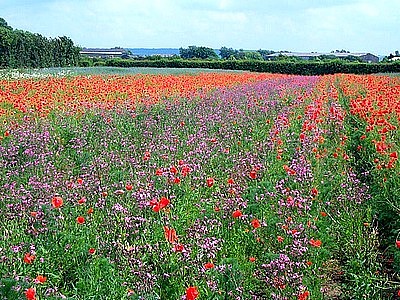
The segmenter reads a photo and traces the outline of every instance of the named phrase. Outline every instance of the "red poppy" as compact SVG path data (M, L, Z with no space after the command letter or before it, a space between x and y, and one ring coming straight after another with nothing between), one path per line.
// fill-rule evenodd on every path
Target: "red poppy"
M178 172L177 168L174 166L173 165L170 169L170 172L174 174L177 174Z
M312 239L309 241L310 245L312 245L314 247L319 248L322 244L323 243L319 240L316 240Z
M159 204L157 203L156 205L152 206L152 210L155 212L159 212L160 210L161 209Z
M33 288L28 288L25 292L25 296L27 300L36 300L36 290Z
M256 258L254 257L249 257L249 261L251 262L255 262L256 260Z
M190 168L187 166L183 166L181 172L181 173L183 177L187 176L190 172Z
M257 174L255 170L252 170L249 174L249 175L251 179L255 179L257 176Z
M96 251L94 248L90 248L88 251L89 254L93 255Z
M170 200L165 197L161 197L161 198L158 204L160 208L160 209L164 208L170 204Z
M197 287L188 287L186 290L186 300L195 300L199 295L199 291L198 293Z
M86 198L84 197L82 197L79 201L78 199L78 204L84 204L86 202Z
M392 158L397 159L398 159L398 155L397 152L392 152L392 154L391 152L389 156Z
M279 243L283 242L284 240L285 239L281 236L277 236L277 239Z
M150 152L148 151L146 151L143 157L143 160L146 161L150 159Z
M232 213L233 218L240 218L238 217L242 216L242 212L239 210L237 210Z
M208 187L212 187L214 184L214 179L212 178L208 178L206 181Z
M326 217L327 215L327 213L323 211L321 211L320 214L322 217Z
M47 278L47 277L40 275L38 275L35 280L36 283L40 283L41 284L45 282L46 282Z
M125 188L126 188L127 191L131 191L133 188L134 187L130 184L126 184Z
M4 136L7 137L11 134L10 133L9 131L5 131Z
M179 184L181 182L180 178L176 177L175 179L174 177L173 183L175 184Z
M89 213L89 215L93 213L93 211L94 211L92 207L90 207L87 212L88 215Z
M54 197L53 197L51 201L53 208L59 208L63 205L63 201L61 197L57 196L56 196Z
M305 300L309 297L310 293L307 291L304 292L300 294L299 295L297 299L300 300Z
M83 179L82 178L78 178L77 181L77 182L79 185L83 184Z
M303 133L301 133L299 137L300 137L300 141L303 142L305 138L305 134Z
M173 244L177 239L177 237L175 229L164 226L164 231L165 239L169 242Z
M230 177L227 181L227 182L229 185L233 185L234 184L234 180L231 178Z
M396 240L396 246L399 250L400 248L400 240Z
M23 259L25 263L30 264L32 264L35 259L35 256L30 254L31 253L27 253L24 255L24 259Z
M30 211L30 215L33 217L36 217L37 216L37 212L36 211L32 211L31 213Z
M210 269L214 268L214 264L210 262L209 262L205 264L204 265L205 270L206 269Z
M175 244L173 250L175 252L183 252L184 248L184 245L180 244Z
M261 227L261 225L258 219L254 219L251 221L251 225L254 226L252 227L256 229Z
M318 191L317 188L313 187L311 191L311 195L313 196L317 196L318 195Z
M163 175L163 171L161 169L157 169L155 173L158 177L159 176Z
M79 215L76 219L76 220L78 224L82 224L86 222L85 221L84 217L80 216Z

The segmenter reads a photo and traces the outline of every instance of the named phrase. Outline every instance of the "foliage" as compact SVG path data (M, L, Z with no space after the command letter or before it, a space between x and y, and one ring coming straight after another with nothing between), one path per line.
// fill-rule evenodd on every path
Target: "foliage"
M0 68L21 68L25 67L32 68L38 68L60 66L74 66L78 64L80 48L75 46L73 42L70 38L64 36L55 38L46 38L39 34L35 34L30 32L14 29L8 26L4 19L0 19Z
M112 59L106 60L106 66L123 67L147 67L170 68L205 68L214 69L237 70L243 70L257 72L305 75L319 75L341 73L363 74L384 73L391 73L400 72L400 63L368 63L348 62L338 59L330 61L271 61L249 60L200 60L178 59L145 60L132 60Z
M184 59L214 59L218 58L218 56L212 48L201 46L200 47L196 46L190 46L187 48L182 48L182 47L179 49L180 57Z

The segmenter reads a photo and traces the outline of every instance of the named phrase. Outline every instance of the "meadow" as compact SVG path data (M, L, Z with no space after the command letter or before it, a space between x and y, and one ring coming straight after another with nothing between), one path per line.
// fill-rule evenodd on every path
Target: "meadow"
M53 70L42 73L15 71L2 74L0 87L0 299L276 299L400 299L400 188L398 156L400 144L400 78L395 76L351 75L301 76L240 72L171 71L167 69L161 74L148 70L147 74L134 70L121 72L115 68L106 73L76 74L74 70Z

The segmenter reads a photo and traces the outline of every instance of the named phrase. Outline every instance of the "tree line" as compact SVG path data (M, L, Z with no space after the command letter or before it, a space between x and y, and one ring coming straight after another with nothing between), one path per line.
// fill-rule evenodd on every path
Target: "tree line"
M74 45L73 41L69 38L65 36L54 38L47 38L39 34L11 28L3 18L0 18L0 68L32 68L55 67L77 66L80 58L80 48Z

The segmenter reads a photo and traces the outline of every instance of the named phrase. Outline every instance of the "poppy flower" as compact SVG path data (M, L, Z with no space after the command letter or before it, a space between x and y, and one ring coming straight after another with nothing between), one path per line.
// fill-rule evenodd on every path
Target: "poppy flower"
M212 187L214 184L214 179L212 178L208 178L206 181L208 187Z
M311 195L314 196L314 197L318 195L318 189L314 187L313 187L311 191Z
M176 177L175 179L174 177L173 183L175 184L179 184L181 182L180 178Z
M164 233L165 239L169 242L173 244L177 239L177 237L175 229L171 228L167 227L169 226L164 226Z
M396 240L396 246L399 250L400 248L400 240Z
M36 290L33 288L28 288L25 292L25 296L27 300L36 300Z
M249 173L249 177L252 179L255 179L257 176L257 174L255 170L253 170Z
M165 197L161 197L161 198L158 204L160 208L160 209L164 208L170 204L170 200Z
M25 263L30 264L32 264L35 259L35 256L30 254L31 253L27 253L24 255L24 259L23 259Z
M85 222L85 221L84 217L80 216L79 215L76 219L77 223L80 224L84 224Z
M155 212L159 212L160 210L161 209L159 204L158 203L152 207L152 210Z
M300 137L300 141L303 142L305 138L305 134L303 133L301 133L299 137Z
M83 179L82 178L78 178L77 181L78 184L81 185L83 184Z
M45 282L46 282L47 278L47 277L40 275L38 275L35 280L35 283L39 283L41 284Z
M82 197L79 201L78 199L78 204L84 204L86 202L86 198L84 197Z
M184 248L184 245L180 244L175 244L173 248L173 252L183 252Z
M300 294L299 295L297 299L300 300L305 300L309 297L310 293L307 291L304 292Z
M319 240L316 240L312 239L309 241L310 245L312 245L314 247L319 248L322 244L323 243Z
M190 168L187 166L183 166L181 172L181 173L183 177L187 176L190 172Z
M57 196L56 196L54 197L53 197L51 201L53 208L59 208L63 205L63 201L61 197Z
M398 155L397 152L393 152L391 153L390 153L389 157L391 158L398 159Z
M256 229L261 227L261 225L258 219L254 219L251 221L251 225L254 226L252 227Z
M281 236L277 236L277 239L279 243L283 242L284 240L285 239Z
M256 260L256 258L254 257L249 257L249 261L251 262L255 262Z
M240 218L238 217L242 216L242 212L239 210L237 210L232 213L233 218Z
M87 212L88 215L89 213L89 215L93 213L93 211L94 211L92 207L90 207Z
M88 251L89 254L93 255L96 251L94 248L90 248Z
M173 165L170 169L170 172L173 174L177 174L178 172L177 168L174 166Z
M199 295L199 291L198 293L197 287L188 287L186 290L186 300L195 300Z
M234 184L234 180L231 178L230 177L227 181L227 182L229 185L233 185Z
M127 191L131 191L133 188L134 187L130 184L126 184L125 188L126 188Z
M157 169L155 173L158 177L159 176L163 175L163 171L161 169Z
M210 269L214 268L214 264L210 262L209 262L205 264L204 265L205 270L206 269Z
M321 211L320 214L322 217L326 217L327 215L327 213L323 211Z

